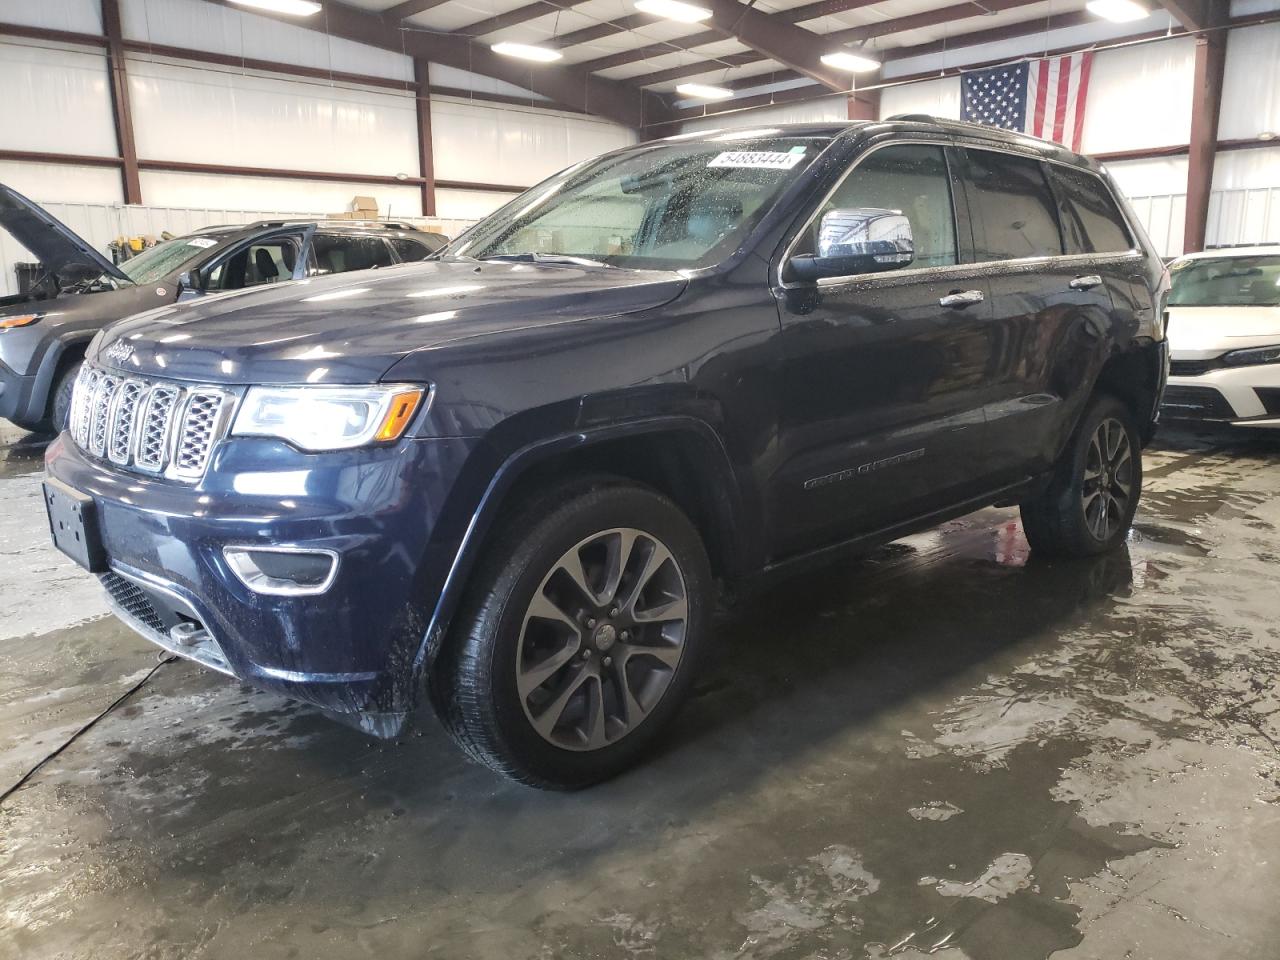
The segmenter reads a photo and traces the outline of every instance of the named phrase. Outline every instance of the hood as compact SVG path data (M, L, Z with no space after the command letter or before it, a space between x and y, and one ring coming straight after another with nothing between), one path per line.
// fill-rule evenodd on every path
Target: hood
M1167 335L1172 355L1178 359L1210 359L1228 351L1253 347L1280 345L1280 307L1258 306L1181 307L1169 305Z
M88 243L37 205L12 189L0 184L0 229L4 229L36 257L49 272L61 276L71 268L82 274L106 274L125 283L132 283L127 276Z
M357 383L377 381L395 362L414 352L535 327L630 313L659 306L678 296L687 282L679 273L602 267L478 261L449 259L277 284L269 287L201 298L140 314L112 326L96 344L91 359L104 365L146 375L223 383Z

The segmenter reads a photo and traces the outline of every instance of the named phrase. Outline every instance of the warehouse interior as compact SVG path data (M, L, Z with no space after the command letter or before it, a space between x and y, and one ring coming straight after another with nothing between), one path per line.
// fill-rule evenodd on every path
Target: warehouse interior
M72 435L0 419L0 958L340 957L966 960L1275 958L1280 926L1280 590L1280 389L1260 386L1255 409L1167 409L1143 454L1142 497L1121 545L1091 558L1047 559L1029 546L1015 499L974 511L715 604L711 648L680 712L639 765L582 791L540 791L503 779L457 750L424 701L400 736L379 740L308 705L159 649L115 615L99 582L52 543L45 463ZM695 7L644 0L0 0L0 180L116 266L214 226L351 231L455 239L541 199L524 191L619 148L920 116L967 120L971 72L1087 54L1070 113L1049 138L1102 164L1158 259L1236 250L1280 264L1280 0L710 0ZM0 230L0 308L17 303L38 271L31 248ZM1280 273L1248 316L1250 349L1280 345ZM434 268L435 246L327 282ZM428 328L480 284L454 282L419 302ZM303 263L252 264L306 287ZM200 311L260 295L208 291ZM864 61L853 74L828 63L833 49ZM1186 364L1219 360L1207 347Z

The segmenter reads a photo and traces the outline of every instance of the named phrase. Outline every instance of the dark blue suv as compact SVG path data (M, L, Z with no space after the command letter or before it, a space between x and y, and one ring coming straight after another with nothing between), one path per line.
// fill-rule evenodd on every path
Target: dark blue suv
M70 428L49 448L46 499L55 543L101 577L119 616L158 645L250 683L307 701L381 736L395 735L423 693L466 752L508 776L539 786L577 787L614 774L636 758L676 710L713 640L710 621L716 588L792 573L991 504L1020 504L1027 536L1036 552L1088 556L1123 540L1140 496L1142 447L1151 435L1166 374L1162 264L1105 174L1093 162L1041 141L988 128L915 117L878 122L707 133L629 147L576 166L532 189L455 241L439 260L356 275L307 279L163 307L114 325L92 343L74 392Z

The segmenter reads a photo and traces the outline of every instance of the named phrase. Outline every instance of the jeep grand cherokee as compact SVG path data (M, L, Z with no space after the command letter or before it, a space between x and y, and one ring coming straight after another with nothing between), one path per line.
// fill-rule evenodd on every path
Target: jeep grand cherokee
M456 240L438 261L276 285L261 291L164 307L114 326L92 344L74 394L70 428L48 450L47 504L55 543L100 577L119 616L158 645L252 684L305 700L380 735L395 735L422 693L464 750L503 774L534 785L575 788L612 775L634 761L674 714L712 642L710 620L716 584L753 584L995 504L1018 504L1034 551L1081 556L1107 551L1125 538L1141 492L1141 449L1151 435L1168 364L1160 317L1166 280L1161 262L1104 172L1094 162L1028 136L926 118L699 134L636 145L572 167L522 195Z

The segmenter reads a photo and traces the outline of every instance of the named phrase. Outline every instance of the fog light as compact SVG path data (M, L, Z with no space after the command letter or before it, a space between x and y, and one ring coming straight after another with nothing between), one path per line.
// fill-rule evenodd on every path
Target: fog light
M225 546L222 553L232 571L246 587L261 594L299 596L320 594L328 589L336 576L338 561L338 552L326 549L279 546Z

